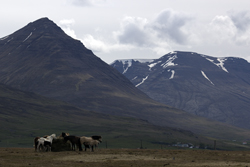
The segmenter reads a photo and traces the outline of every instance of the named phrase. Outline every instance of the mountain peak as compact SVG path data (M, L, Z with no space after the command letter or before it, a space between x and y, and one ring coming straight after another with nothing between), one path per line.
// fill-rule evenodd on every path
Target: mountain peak
M28 24L29 27L29 25L31 26L38 27L36 28L40 27L45 29L53 27L55 27L59 28L53 21L46 17L42 18L41 18L35 21Z
M13 33L3 38L1 38L0 45L2 44L4 45L9 44L9 43L14 41L21 44L23 42L28 40L33 39L34 36L39 37L53 37L57 38L60 37L60 38L64 37L71 38L58 26L52 21L46 17L42 18L41 18L33 22L31 22L27 25Z
M44 18L41 18L29 23L29 24L34 23L38 23L41 22L39 23L44 22L42 23L50 22L54 22L47 17L42 17Z
M60 34L61 35L65 34L63 30L52 21L50 20L46 17L45 17L43 18L42 18L28 24L28 25L21 29L21 30L26 29L28 29L25 31L37 31L41 33L49 33L51 35L56 35Z

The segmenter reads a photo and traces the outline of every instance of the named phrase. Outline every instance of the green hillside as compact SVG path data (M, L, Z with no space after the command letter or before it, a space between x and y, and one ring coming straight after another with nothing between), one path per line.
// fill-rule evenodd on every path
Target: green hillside
M179 142L184 143L192 143L196 145L203 143L212 147L214 139L209 139L195 134L189 131L173 128L156 126L151 124L144 120L126 117L114 117L77 108L64 102L52 100L32 93L17 90L0 84L0 120L1 124L0 143L0 147L33 147L33 139L37 136L49 135L53 133L60 135L62 131L79 136L101 135L103 138L103 142L99 147L118 148L137 148L142 146L145 148L164 148L170 144ZM218 144L222 148L231 148L231 146L227 144L222 145ZM236 137L241 138L247 137L243 134Z

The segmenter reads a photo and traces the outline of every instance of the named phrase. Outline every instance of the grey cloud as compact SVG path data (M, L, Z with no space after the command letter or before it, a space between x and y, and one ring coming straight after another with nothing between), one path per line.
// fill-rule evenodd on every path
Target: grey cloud
M170 9L168 9L161 12L154 21L152 25L152 27L157 33L159 37L165 39L169 39L179 44L184 44L186 41L187 35L182 29L192 18L182 13L178 13Z
M93 5L91 1L92 0L73 0L72 3L73 5L81 7L88 6L92 6Z
M143 46L147 45L147 35L144 31L144 30L141 29L136 25L132 23L128 25L124 28L124 29L122 33L123 34L118 35L118 38L119 42L126 44L131 44L139 46Z
M229 14L231 19L236 27L237 27L237 29L244 32L245 31L249 28L250 24L250 13L248 11L244 11L242 12L237 12L239 13L234 12L230 12L230 14Z
M168 9L161 12L154 20L150 21L144 21L147 19L129 17L123 20L122 30L118 33L117 38L120 43L137 45L138 46L147 46L153 47L157 45L157 42L162 41L166 43L170 43L185 44L189 35L184 29L186 25L192 18L182 13L174 11L170 9Z

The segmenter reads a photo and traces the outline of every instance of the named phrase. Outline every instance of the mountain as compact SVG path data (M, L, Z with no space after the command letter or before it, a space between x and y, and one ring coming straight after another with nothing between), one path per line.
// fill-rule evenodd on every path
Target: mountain
M108 106L115 105L119 106L122 101L116 100L122 98L124 102L132 100L149 99L146 95L134 87L127 78L121 76L119 72L111 68L89 50L79 41L73 39L64 33L63 30L47 18L43 18L29 24L23 28L8 36L0 39L0 82L7 85L26 91L34 92L44 96L66 101L86 109L95 110L105 112L114 112ZM107 107L102 107L103 104Z
M22 91L35 93L48 98L66 102L76 107L104 114L137 118L158 126L179 128L191 131L195 133L221 138L235 138L236 135L240 136L247 131L245 130L193 115L178 109L157 102L137 88L123 75L96 56L79 41L72 38L65 34L62 29L53 22L47 18L43 18L30 23L17 31L5 37L1 38L0 43L0 83ZM81 119L81 112L77 112L74 117L78 122L86 120ZM57 113L50 116L55 119L57 118Z
M219 58L191 52L185 52L176 51L167 54L158 59L150 60L138 60L134 59L128 60L118 60L112 63L111 65L126 76L134 85L156 101L184 110L192 114L231 124L232 125L244 128L250 128L250 121L249 123L250 114L249 110L250 106L250 64L245 60L241 58L229 57Z

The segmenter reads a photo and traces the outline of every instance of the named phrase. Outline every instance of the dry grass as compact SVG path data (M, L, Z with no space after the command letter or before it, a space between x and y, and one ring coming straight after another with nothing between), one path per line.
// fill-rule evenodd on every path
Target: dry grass
M19 167L36 166L56 166L60 167L77 166L93 167L97 166L104 167L106 166L111 167L152 167L169 166L173 167L177 166L192 167L213 167L240 166L244 167L248 166L250 167L250 151L222 151L200 150L155 150L147 149L143 150L135 149L100 149L93 152L66 151L60 152L35 152L34 149L28 148L0 148L0 166L8 167L9 166Z

